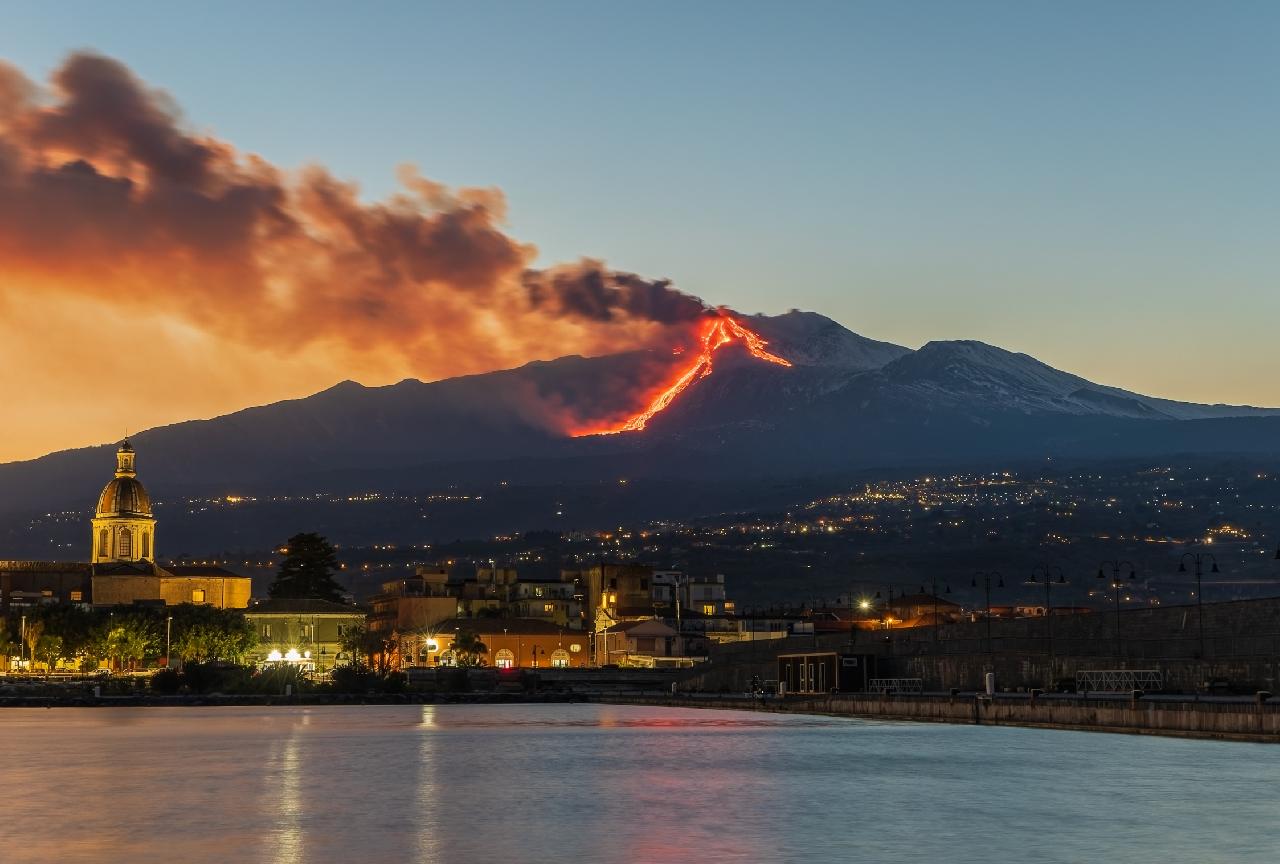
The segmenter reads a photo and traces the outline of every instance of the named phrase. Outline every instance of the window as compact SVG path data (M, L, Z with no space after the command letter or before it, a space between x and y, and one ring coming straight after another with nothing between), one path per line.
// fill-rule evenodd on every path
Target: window
M544 588L540 586L536 586L534 590L535 597L540 597L544 596Z
M264 641L269 641L271 638L271 628L270 624L264 624L262 627L262 637Z
M81 602L83 598L82 591L74 590L70 592L70 600L73 602Z
M580 653L582 649L581 644L577 643L571 644L571 645L569 650L573 653Z
M515 664L515 658L513 653L508 649L500 649L496 655L495 664L498 668L505 669L513 668Z
M102 528L99 535L98 552L99 556L109 556L110 542L108 529Z
M558 649L551 653L551 666L554 668L567 668L570 664L570 656L568 652L563 649Z
M144 532L142 536L141 553L141 557L145 559L150 557L150 536L148 532Z
M702 607L703 614L708 615L712 615L716 614L716 608L714 604L704 604Z
M206 598L206 591L203 589L193 589L191 593L191 603L204 603Z
M545 603L543 607L544 613L550 613L554 612L554 604L550 603Z
M132 530L125 529L121 531L118 540L118 557L126 559L132 557Z

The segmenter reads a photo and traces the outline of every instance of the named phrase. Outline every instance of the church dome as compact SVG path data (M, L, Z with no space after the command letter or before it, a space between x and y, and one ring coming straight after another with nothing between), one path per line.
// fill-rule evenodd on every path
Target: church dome
M99 498L96 511L96 517L152 517L152 512L150 498L142 484L136 479L135 468L135 450L126 438L117 451L117 467L115 477L104 488Z
M131 476L117 476L110 481L103 490L98 500L96 517L127 516L152 516L152 509L149 496L140 481Z

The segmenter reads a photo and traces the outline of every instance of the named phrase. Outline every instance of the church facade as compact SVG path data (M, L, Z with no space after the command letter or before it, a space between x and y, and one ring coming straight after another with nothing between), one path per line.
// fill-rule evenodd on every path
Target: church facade
M116 452L116 474L101 491L91 524L91 558L89 562L0 561L0 609L60 602L109 606L138 604L164 606L188 603L234 609L247 608L251 593L251 579L214 566L161 566L156 563L156 521L149 496L136 474L134 448L126 438Z

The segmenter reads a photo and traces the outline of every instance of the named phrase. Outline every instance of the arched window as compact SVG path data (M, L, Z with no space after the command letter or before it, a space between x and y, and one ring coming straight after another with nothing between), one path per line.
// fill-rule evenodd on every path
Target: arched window
M551 666L554 668L567 668L570 664L570 653L562 648L560 648L551 653Z
M515 655L508 649L500 649L496 655L495 665L499 668L504 669L514 668L515 662Z
M127 529L122 529L119 535L118 542L118 557L124 559L132 558L132 541L133 535L131 530Z
M440 665L445 666L452 667L457 665L457 657L454 651L450 650L447 650L440 655L439 659Z
M98 557L105 557L109 556L110 546L110 539L108 529L104 528L99 532L98 553Z
M150 537L149 532L143 532L141 544L141 557L144 559L150 559Z

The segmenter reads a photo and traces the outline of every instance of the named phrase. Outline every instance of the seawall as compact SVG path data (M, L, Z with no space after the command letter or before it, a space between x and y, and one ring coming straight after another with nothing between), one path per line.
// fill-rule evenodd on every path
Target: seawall
M1001 726L1014 726L1280 743L1280 704L1273 700L1173 700L1157 697L1085 698L1081 697L965 694L955 695L911 695L837 694L829 696L770 698L706 696L598 696L593 701L634 704L818 714L891 720Z

